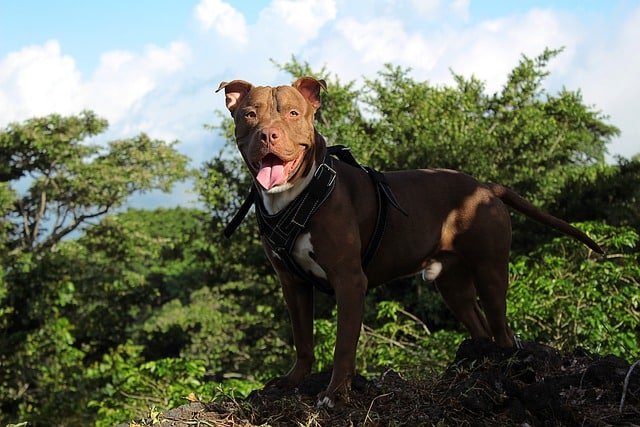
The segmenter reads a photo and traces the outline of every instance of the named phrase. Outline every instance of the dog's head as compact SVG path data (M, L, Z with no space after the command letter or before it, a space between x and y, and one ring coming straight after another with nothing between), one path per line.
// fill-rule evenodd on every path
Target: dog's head
M317 156L317 143L320 138L316 133L313 122L315 112L320 106L320 90L326 88L326 82L310 77L302 77L289 86L268 87L256 87L244 80L235 80L221 83L217 91L225 89L226 105L235 121L235 135L238 147L255 180L266 193L278 193L292 188L296 182L308 174Z

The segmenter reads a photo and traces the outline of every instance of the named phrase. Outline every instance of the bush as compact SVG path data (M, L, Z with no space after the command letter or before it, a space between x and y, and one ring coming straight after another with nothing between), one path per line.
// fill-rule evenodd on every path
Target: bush
M527 255L517 257L511 265L511 282L508 313L513 329L525 339L543 342L558 348L583 346L601 353L609 353L627 357L638 354L640 339L640 258L637 248L639 236L632 228L614 227L601 223L585 223L580 225L581 229L595 237L607 253L601 258L576 241L567 237L558 238Z

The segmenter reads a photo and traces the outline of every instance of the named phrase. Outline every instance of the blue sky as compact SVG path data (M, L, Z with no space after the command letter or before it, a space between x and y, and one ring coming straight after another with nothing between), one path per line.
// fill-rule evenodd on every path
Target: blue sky
M27 45L40 44L46 40L55 39L60 42L66 52L74 57L80 70L88 73L97 65L100 52L116 49L140 50L150 43L162 45L177 39L189 38L193 21L193 10L199 1L126 0L92 1L62 0L0 0L0 56L15 51ZM611 24L618 20L633 6L633 2L585 1L536 1L530 0L504 1L469 1L469 25L485 20L523 13L535 8L542 9L548 8L574 15L584 22L610 20ZM248 23L257 22L260 11L270 3L266 0L228 1L231 5L245 16ZM365 9L365 15L375 16L378 12L384 9L384 5ZM390 5L397 3L389 0Z
M294 55L318 69L324 66L344 80L361 80L374 75L387 62L411 68L414 78L438 84L451 84L450 69L465 75L473 74L485 81L489 91L497 91L522 54L533 56L548 47L565 47L564 53L550 64L549 91L564 87L581 90L586 102L607 114L623 134L609 146L610 155L630 156L640 152L640 84L640 1L572 1L376 0L358 2L345 0L267 0L251 1L195 0L191 1L133 0L85 1L0 0L0 125L53 112L71 114L90 107L111 122L107 138L129 137L143 131L154 137L180 141L179 149L199 163L213 155L220 140L201 125L216 122L215 110L223 110L223 98L212 93L219 81L241 78L260 84L288 84L289 76L278 71L270 61L285 62Z

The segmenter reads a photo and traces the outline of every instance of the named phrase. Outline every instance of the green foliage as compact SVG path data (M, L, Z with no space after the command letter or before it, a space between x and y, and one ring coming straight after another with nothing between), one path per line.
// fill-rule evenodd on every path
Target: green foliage
M196 178L196 188L210 220L208 229L212 245L209 252L217 275L216 282L223 283L244 280L263 282L265 276L273 275L273 271L266 261L255 221L250 214L235 232L232 239L223 239L223 231L244 200L250 189L251 178L235 147L231 122L224 120L219 130L228 138L225 144L214 158L204 163ZM278 288L272 280L267 282L268 292L272 294L279 292Z
M404 309L401 304L396 301L380 301L375 308L377 322L371 326L365 325L363 329L363 338L360 342L358 355L363 370L378 373L389 368L414 375L444 367L450 362L455 350L464 337L462 332L440 330L432 333L422 320Z
M122 339L124 331L135 317L132 313L139 300L114 297L118 291L121 296L144 284L138 271L116 270L117 261L107 256L100 263L101 250L79 241L62 241L66 237L123 204L133 193L157 189L169 191L172 183L188 177L187 158L177 152L171 143L151 139L145 135L101 145L89 143L85 140L106 130L107 122L88 110L76 116L64 117L56 114L9 125L0 132L0 156L2 167L0 171L0 236L2 240L0 284L0 423L5 415L21 417L36 424L45 413L47 425L59 423L83 424L93 417L80 410L88 395L83 369L86 363ZM128 240L120 237L108 242L111 253ZM111 280L106 288L92 287L102 279ZM123 311L114 310L115 303L125 301Z
M96 149L79 144L87 138L101 133L107 129L107 121L98 117L92 111L84 111L77 116L63 117L56 114L44 117L27 120L24 124L13 123L7 126L0 134L0 178L2 182L12 181L34 172L45 174L56 169L57 165L67 162L73 162L94 152Z
M357 351L357 368L359 373L366 375L377 375L389 369L413 375L423 374L427 371L445 367L451 360L457 347L464 337L464 333L443 330L432 333L421 319L405 310L398 301L382 301L370 308L375 317L374 323L363 325ZM316 370L330 370L333 362L333 350L335 345L336 321L335 310L329 319L316 319L314 325Z
M612 225L620 225L633 227L640 232L640 177L640 157L630 160L618 157L616 165L598 165L582 168L570 175L562 191L551 205L551 209L562 217L574 221L583 221L595 218L602 219ZM583 203L588 199L589 203Z
M440 167L462 170L480 179L498 182L510 186L538 202L549 203L561 188L568 172L579 166L603 162L605 144L620 132L605 122L606 116L583 104L581 93L563 90L556 94L548 94L542 86L548 74L547 65L561 51L548 49L535 58L524 57L510 75L502 90L491 95L485 93L484 82L454 74L454 86L437 86L411 79L409 70L387 65L375 79L367 79L363 88L356 89L354 82L344 84L337 79L328 81L328 92L323 95L323 105L318 114L319 131L333 144L344 144L350 147L362 162L382 170L429 167ZM311 74L329 77L324 70L314 74L307 64L301 65L294 60L280 67L296 76Z
M98 416L97 426L112 426L120 422L144 417L148 408L155 406L161 408L169 408L186 403L186 397L191 393L206 396L213 396L216 387L206 379L206 366L205 361L168 358L145 362L141 356L142 347L127 343L118 348L111 354L107 355L87 371L87 378L103 380L106 376L109 380L103 387L100 397L88 403L88 408L96 408Z
M580 244L566 237L559 238L537 249L530 254L516 258L511 265L512 284L509 295L509 316L514 330L525 338L547 343L558 348L582 346L602 353L634 358L640 353L640 259L637 248L640 238L636 232L628 228L617 228L600 223L586 223L580 228L597 238L607 254L600 260Z
M230 378L240 378L252 381L256 379L265 380L283 368L283 358L287 358L291 347L278 334L280 321L276 318L273 307L258 303L235 293L247 289L242 283L230 283L214 288L205 287L193 292L187 302L173 300L165 304L159 309L144 323L140 332L144 337L138 341L146 343L147 352L155 350L158 354L175 354L186 359L203 360L206 364L209 375L219 381ZM263 354L263 358L255 359L254 354ZM159 352L158 346L164 350Z
M9 217L13 224L11 246L22 251L38 252L52 247L64 237L93 218L99 217L123 204L130 195L154 189L169 190L174 182L186 178L188 174L186 169L187 159L173 148L176 142L167 144L163 141L150 139L145 133L130 139L109 142L107 149L85 142L86 138L103 132L107 126L106 121L96 117L94 113L87 111L77 116L63 117L55 115L27 120L24 124L12 123L0 133L0 153L3 169L0 173L0 181L13 181L25 177L29 177L29 188L17 198L14 208Z
M32 425L112 425L180 405L192 392L206 400L227 393L245 394L288 369L294 355L289 321L277 281L263 253L255 222L249 215L230 240L222 238L222 230L246 196L251 180L234 147L232 122L227 117L217 129L226 141L218 155L201 165L194 182L201 208L115 211L133 194L156 189L168 191L173 183L191 175L186 158L175 150L175 145L142 135L98 145L88 140L104 131L108 123L88 110L76 116L53 115L12 124L0 131L0 424L25 421ZM523 57L499 92L487 95L483 82L456 75L452 86L436 86L410 78L410 72L390 65L362 84L343 82L323 69L318 73L295 59L279 67L295 76L314 75L327 79L329 87L316 118L319 129L331 144L347 144L359 160L376 168L450 167L511 186L541 206L571 220L592 221L582 226L609 251L601 260L568 238L550 241L549 232L528 222L515 224L517 257L513 260L509 312L514 329L524 337L560 346L582 345L608 353L638 354L638 229L639 159L621 159L614 165L603 164L606 143L619 133L597 109L584 105L580 92L547 93L543 86L548 64L558 52L547 50L534 59ZM392 368L407 375L426 375L425 367L437 369L447 365L464 334L432 286L409 278L374 290L368 294L357 362L359 371L370 375ZM336 331L332 298L316 297L316 369L330 368Z

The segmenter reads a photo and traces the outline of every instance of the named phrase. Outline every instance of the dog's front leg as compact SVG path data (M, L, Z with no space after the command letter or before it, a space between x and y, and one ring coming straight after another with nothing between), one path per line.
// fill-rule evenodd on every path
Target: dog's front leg
M337 329L333 368L331 380L326 390L318 395L317 407L333 407L337 398L348 402L351 382L355 372L356 349L362 324L364 307L364 302L367 286L367 278L361 270L359 273L333 280L337 306Z
M310 373L314 360L313 319L313 286L285 273L279 275L282 283L283 293L290 317L296 354L296 360L293 366L287 374L281 377L273 379L267 383L267 386L274 385L281 388L292 388L297 387L305 376Z

